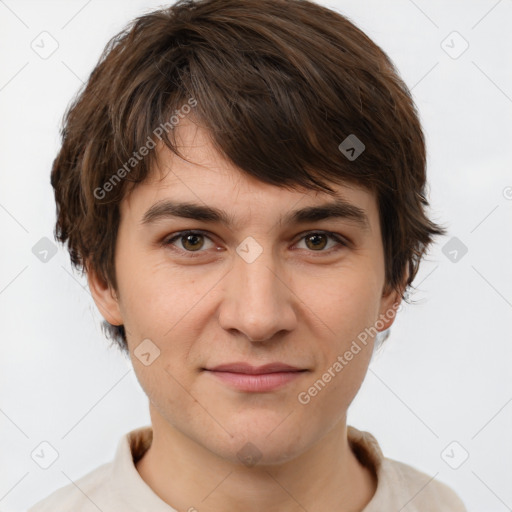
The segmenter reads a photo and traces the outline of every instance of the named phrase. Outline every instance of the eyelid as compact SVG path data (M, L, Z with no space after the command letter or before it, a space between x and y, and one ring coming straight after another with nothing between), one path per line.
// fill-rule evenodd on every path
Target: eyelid
M350 241L346 239L343 235L333 232L319 229L320 230L309 230L302 233L297 236L297 241L292 245L296 245L300 242L307 236L311 234L318 234L325 235L336 243L336 245L326 250L322 250L316 251L312 250L304 249L306 252L314 257L326 257L335 254L341 250L351 247ZM303 250L301 249L293 249L296 250Z
M326 230L318 229L317 230L313 229L309 229L298 234L297 237L297 241L302 240L306 235L313 234L323 234L330 237L338 242L343 245L348 246L351 244L351 241L345 236L335 232Z

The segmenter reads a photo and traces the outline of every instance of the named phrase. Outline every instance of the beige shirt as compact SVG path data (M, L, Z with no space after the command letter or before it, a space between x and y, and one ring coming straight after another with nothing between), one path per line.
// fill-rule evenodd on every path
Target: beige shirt
M113 461L102 465L76 481L57 490L30 508L27 512L129 512L178 512L159 498L140 476L135 465L149 447L152 440L152 428L147 426L133 430L121 438ZM377 476L377 488L374 496L362 512L468 512L463 503L454 491L445 484L418 470L401 462L384 457L382 452L374 436L367 432L359 430L349 425L347 430L350 446L362 464L371 468Z

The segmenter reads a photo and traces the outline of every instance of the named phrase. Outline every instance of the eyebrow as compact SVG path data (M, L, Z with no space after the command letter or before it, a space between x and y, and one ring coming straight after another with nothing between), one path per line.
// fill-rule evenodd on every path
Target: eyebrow
M141 221L143 225L151 224L163 219L179 217L208 222L220 223L232 227L235 223L233 217L226 212L214 207L188 202L178 202L166 199L153 204L145 213ZM333 202L307 207L287 213L283 218L279 219L279 224L296 224L310 222L316 222L324 220L337 218L346 219L356 222L363 230L370 230L369 220L365 211L357 206L343 199L339 198Z

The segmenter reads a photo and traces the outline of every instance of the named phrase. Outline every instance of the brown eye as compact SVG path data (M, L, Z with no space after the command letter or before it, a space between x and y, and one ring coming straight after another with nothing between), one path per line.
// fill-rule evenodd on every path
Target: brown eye
M305 238L306 244L310 249L322 249L326 246L328 237L324 234L318 234L314 233L316 234L311 234L306 236Z
M206 235L200 232L190 231L184 231L186 232L176 233L175 235L163 242L163 246L173 246L179 251L187 253L192 253L196 252L200 253L205 252L205 250L214 246L213 241ZM205 240L209 241L211 245L205 247Z
M182 241L182 245L184 249L194 251L201 249L204 244L203 235L199 234L187 234L189 235L184 235L180 237Z
M310 232L301 238L299 242L305 241L304 243L309 252L326 253L330 253L343 248L348 247L347 242L345 242L343 238L334 233L328 232ZM329 241L330 240L334 242L330 247L328 247Z

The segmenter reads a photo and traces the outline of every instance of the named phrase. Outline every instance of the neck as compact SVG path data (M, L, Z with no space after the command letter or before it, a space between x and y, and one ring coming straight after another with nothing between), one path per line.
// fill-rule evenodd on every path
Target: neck
M377 483L372 471L361 464L351 449L347 437L346 420L340 422L311 448L293 459L279 465L255 466L249 467L223 459L170 425L159 414L152 410L153 438L151 446L135 466L141 477L161 499L177 510L209 512L240 509L247 511L288 512L332 510L338 512L361 512L373 496Z

